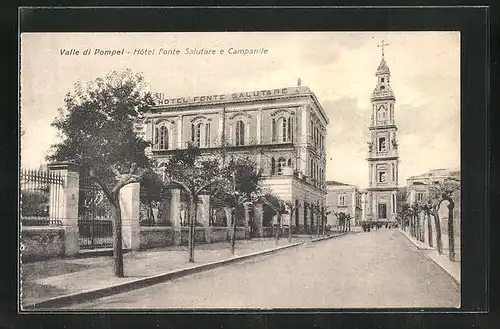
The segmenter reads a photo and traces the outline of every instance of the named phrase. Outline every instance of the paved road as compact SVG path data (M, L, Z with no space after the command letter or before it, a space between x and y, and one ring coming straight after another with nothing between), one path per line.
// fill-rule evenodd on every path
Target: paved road
M442 269L425 258L402 234L395 230L382 229L374 231L353 234L291 249L278 253L196 274L161 284L129 292L102 298L83 304L71 306L72 309L149 308L339 308L416 307L459 307L460 289Z

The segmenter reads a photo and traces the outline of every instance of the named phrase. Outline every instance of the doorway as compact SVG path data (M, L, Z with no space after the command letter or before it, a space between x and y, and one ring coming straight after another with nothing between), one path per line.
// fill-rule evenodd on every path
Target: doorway
M387 217L387 204L385 203L379 203L378 206L378 219L386 219Z

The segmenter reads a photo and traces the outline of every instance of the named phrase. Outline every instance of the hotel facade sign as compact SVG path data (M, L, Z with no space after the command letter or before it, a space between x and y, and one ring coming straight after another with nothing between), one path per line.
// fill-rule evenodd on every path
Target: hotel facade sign
M183 97L169 98L164 95L164 93L155 93L154 95L157 106L172 105L178 105L198 103L219 102L241 100L246 100L264 98L275 96L282 96L303 93L308 93L311 91L306 87L290 87L292 88L287 88L264 90L248 92L241 92L229 94L222 94L187 97Z

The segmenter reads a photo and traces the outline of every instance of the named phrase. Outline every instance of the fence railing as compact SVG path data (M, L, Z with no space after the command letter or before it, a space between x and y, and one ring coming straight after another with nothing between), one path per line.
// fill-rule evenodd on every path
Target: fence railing
M54 172L39 170L23 169L20 174L20 216L22 225L33 226L62 225L63 214L59 211L63 196L63 179L60 174Z

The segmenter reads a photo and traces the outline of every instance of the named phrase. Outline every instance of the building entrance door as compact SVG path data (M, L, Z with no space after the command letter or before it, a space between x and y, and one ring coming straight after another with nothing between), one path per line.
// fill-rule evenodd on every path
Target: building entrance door
M385 203L379 203L378 206L378 219L386 219L387 217L387 204Z

